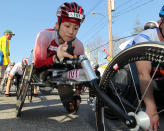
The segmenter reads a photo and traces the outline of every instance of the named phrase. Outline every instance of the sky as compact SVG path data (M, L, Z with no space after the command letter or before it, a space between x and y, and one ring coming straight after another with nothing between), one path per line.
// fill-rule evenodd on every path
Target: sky
M15 35L10 42L10 57L11 61L19 62L24 57L29 57L31 51L34 47L36 37L39 32L45 29L54 27L57 20L56 13L57 8L64 2L72 2L73 0L14 0L0 0L0 37L3 36L4 31L8 29L12 30L15 34ZM152 20L157 21L159 18L159 11L164 4L164 0L115 0L114 5L116 11L112 11L112 35L119 37L125 37L131 35L132 32L135 25L136 21L139 21L142 27L148 21ZM77 35L77 38L83 42L84 46L98 38L101 38L104 44L108 42L108 11L108 0L74 0L76 2L84 8L86 17L84 22L81 26ZM90 13L91 11L98 12L94 15Z

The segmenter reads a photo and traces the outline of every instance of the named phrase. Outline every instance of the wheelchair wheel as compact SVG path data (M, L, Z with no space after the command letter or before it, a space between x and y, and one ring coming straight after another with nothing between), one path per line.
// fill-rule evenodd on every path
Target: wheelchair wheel
M60 86L57 88L59 93L60 99L64 107L68 113L78 112L76 111L78 111L78 107L74 106L71 110L70 107L69 103L71 102L72 104L76 104L74 102L74 98L73 94L74 94L73 88L69 87L71 86L66 86L62 85L64 86Z
M136 115L139 111L144 110L143 97L141 98L140 94L139 93L140 91L138 87L135 82L136 82L134 75L131 69L131 67L130 71L132 82L130 85L126 83L126 80L122 80L122 82L116 80L121 78L116 76L118 76L118 75L121 71L127 64L130 68L130 64L137 62L135 61L148 61L152 62L163 63L164 61L164 45L161 44L157 42L143 42L145 43L138 44L127 49L121 52L116 56L113 59L108 65L104 73L100 82L100 87L113 101L115 103L127 114L132 113ZM97 130L100 131L109 131L113 130L113 125L108 121L113 119L111 118L118 118L119 120L119 116L114 112L115 111L106 105L106 104L101 98L97 97L96 108L96 120ZM126 130L126 131L131 129L140 130L140 125L137 123L136 127L132 128L129 129L125 124L121 124L114 127L118 130Z
M22 79L20 86L17 92L17 96L16 111L16 115L18 118L21 114L21 110L24 104L24 103L27 93L29 90L31 86L30 85L32 73L33 67L33 65L29 65L31 66L27 66L25 69Z

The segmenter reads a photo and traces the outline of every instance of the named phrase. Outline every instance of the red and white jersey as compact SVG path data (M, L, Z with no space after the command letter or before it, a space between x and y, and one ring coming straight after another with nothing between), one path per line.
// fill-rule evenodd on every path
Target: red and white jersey
M54 63L53 60L53 55L55 55L57 51L57 49L59 45L58 37L57 32L55 29L47 29L45 30L40 32L37 36L34 49L34 64L35 68L38 68L44 66L49 66L49 65ZM84 48L82 42L76 38L72 43L76 46L75 47L73 54L76 55L80 55L84 54Z

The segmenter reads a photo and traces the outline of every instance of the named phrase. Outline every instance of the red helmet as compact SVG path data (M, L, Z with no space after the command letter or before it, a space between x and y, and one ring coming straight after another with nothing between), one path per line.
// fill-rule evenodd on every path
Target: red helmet
M24 66L28 64L28 58L23 58L22 61L22 63Z
M81 6L80 6L75 2L70 3L66 2L60 6L57 11L58 21L63 22L71 22L79 25L83 22L85 18L84 11Z

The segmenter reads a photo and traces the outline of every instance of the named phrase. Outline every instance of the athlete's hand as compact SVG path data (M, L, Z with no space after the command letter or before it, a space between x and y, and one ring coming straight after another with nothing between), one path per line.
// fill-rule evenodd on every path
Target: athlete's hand
M65 57L68 58L73 58L73 56L66 52L66 51L68 47L68 45L66 41L65 43L59 46L57 50L57 56L61 62Z
M146 113L149 115L150 119L150 126L149 130L152 131L158 131L159 123L159 115L157 113L156 107L148 106L150 107L146 107Z

